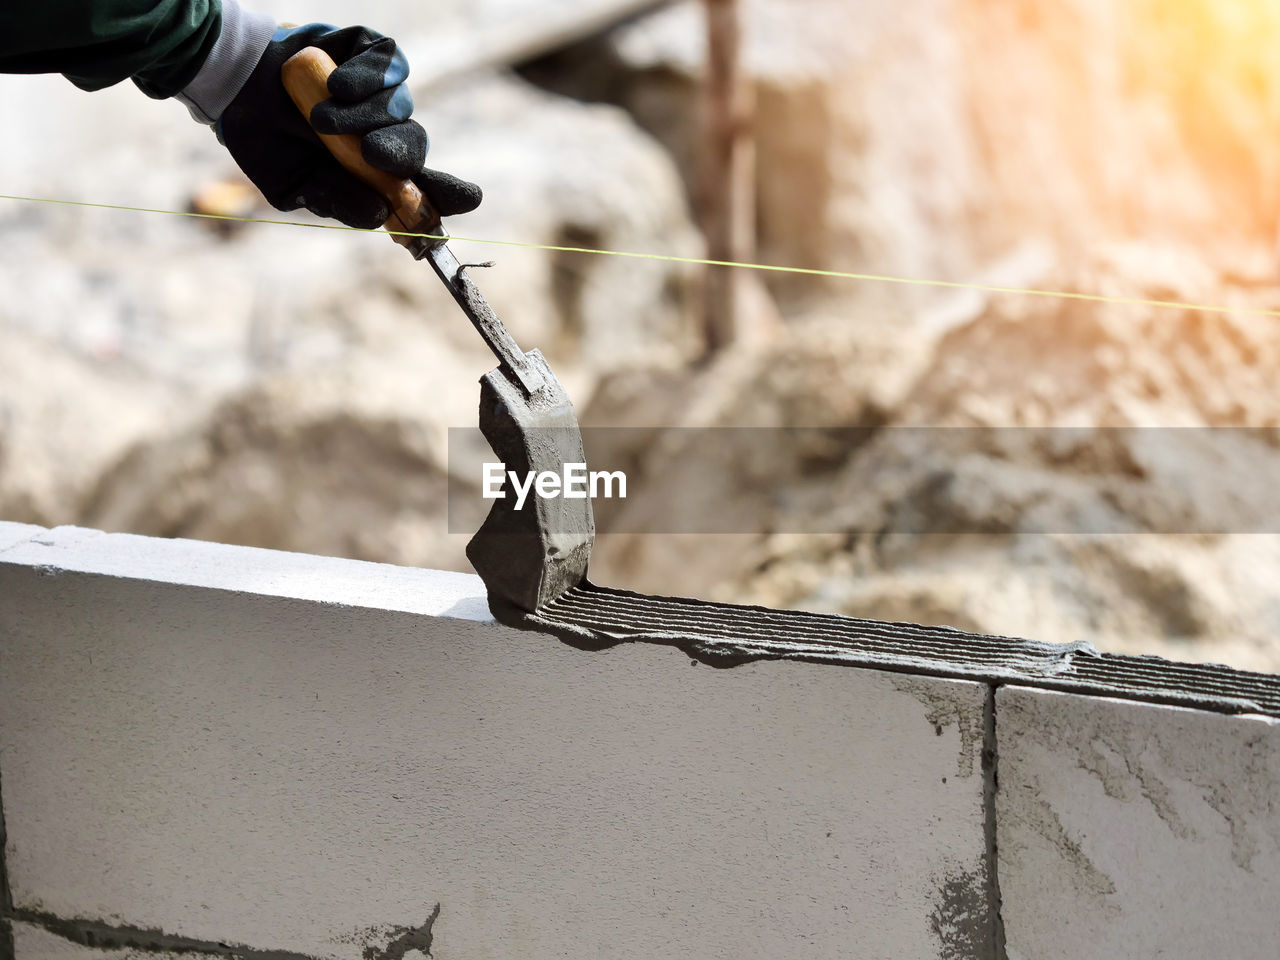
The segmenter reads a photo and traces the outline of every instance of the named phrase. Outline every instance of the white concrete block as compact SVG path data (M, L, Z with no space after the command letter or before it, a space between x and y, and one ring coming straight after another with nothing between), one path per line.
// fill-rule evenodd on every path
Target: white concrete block
M1280 722L1263 717L1228 716L1157 705L1005 687L996 694L996 739L998 751L997 833L1002 910L1009 960L1038 960L1134 957L1197 960L1206 957L1273 960L1280 955Z
M760 662L723 671L695 664L670 648L633 644L594 654L457 613L482 605L478 582L431 572L144 538L70 536L65 550L23 548L22 565L0 553L0 735L10 877L16 910L162 930L170 935L343 960L389 960L430 933L436 960L491 958L934 958L977 956L988 926L982 774L983 685L792 662ZM450 617L369 607L398 590L402 607L414 602Z
M0 563L64 571L87 572L213 589L466 619L491 621L481 581L474 575L180 539L161 539L66 526L47 531L35 526L29 529L45 536L25 538L0 555Z

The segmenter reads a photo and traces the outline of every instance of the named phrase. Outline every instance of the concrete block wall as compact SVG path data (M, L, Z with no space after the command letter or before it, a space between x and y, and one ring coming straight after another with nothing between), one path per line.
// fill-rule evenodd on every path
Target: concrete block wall
M1226 956L1275 958L1280 878L1280 734L1275 721L825 664L770 660L715 670L666 647L632 643L593 653L493 623L476 577L210 544L0 524L0 800L5 825L0 956L7 960L119 960L140 955L241 956L257 960L403 960L481 958L785 958L1202 957L1208 944L1231 944Z
M1002 910L1011 958L1227 957L1272 960L1280 956L1280 722L1270 717L1220 715L1171 707L1005 686L995 693L999 742L999 788L996 794Z

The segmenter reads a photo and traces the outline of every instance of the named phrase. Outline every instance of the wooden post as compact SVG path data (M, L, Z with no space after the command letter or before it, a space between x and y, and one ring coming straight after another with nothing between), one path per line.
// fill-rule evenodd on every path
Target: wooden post
M742 67L739 0L704 0L706 11L707 56L705 80L703 157L700 196L708 259L732 261L751 261L754 253L754 151L752 122L754 90ZM707 353L713 353L734 341L741 334L744 270L722 267L707 267L704 286L704 324Z

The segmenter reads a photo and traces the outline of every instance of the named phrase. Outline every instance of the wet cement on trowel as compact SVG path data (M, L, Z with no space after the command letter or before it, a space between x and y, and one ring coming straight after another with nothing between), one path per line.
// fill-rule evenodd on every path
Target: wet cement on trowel
M597 650L625 642L659 643L676 647L697 661L719 667L731 667L759 659L785 659L837 664L915 674L1013 684L1092 695L1108 696L1236 714L1253 713L1280 717L1280 676L1245 672L1215 664L1179 663L1156 657L1101 653L1087 643L1051 644L1007 637L974 634L949 628L650 595L594 585L586 580L530 613L491 602L496 618L511 626L550 633L579 648Z

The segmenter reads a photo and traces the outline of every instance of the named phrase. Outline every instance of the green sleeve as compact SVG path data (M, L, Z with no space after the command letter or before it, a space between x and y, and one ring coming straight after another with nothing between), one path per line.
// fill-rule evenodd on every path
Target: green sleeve
M183 89L200 69L219 36L221 25L221 0L0 0L0 73L61 73L84 90L98 90L131 77L148 96L165 99Z

